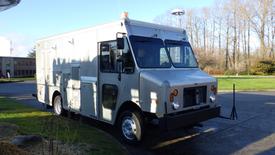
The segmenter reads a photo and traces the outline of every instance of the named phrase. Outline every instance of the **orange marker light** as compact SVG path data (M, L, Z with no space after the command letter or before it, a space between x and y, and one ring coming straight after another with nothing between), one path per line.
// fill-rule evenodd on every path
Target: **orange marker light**
M178 95L178 90L176 89L175 88L172 92L173 95L176 96Z
M217 92L217 87L213 85L211 86L211 90L216 96Z
M179 90L175 89L170 93L169 100L171 102L175 101L174 100L174 97L178 95L178 91Z

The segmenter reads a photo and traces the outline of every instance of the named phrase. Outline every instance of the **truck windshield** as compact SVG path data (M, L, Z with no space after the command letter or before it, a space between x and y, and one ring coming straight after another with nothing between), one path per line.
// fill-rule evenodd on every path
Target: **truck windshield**
M161 39L155 38L144 37L136 36L130 36L130 39L134 53L135 57L137 61L138 66L142 68L170 68L171 66L163 41Z
M198 66L197 63L196 59L194 55L191 47L189 43L180 41L165 40L165 45L163 41L164 40L158 39L160 38L155 38L136 36L129 36L130 40L136 60L139 67L144 68L170 68L172 65L177 68L194 68Z
M179 68L193 68L198 67L198 65L195 57L191 47L189 43L188 42L176 41L169 40L165 40L165 44L172 62L174 67Z

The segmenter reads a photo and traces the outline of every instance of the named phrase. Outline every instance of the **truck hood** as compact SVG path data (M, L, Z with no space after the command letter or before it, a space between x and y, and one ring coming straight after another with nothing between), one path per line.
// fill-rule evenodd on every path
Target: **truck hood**
M166 70L144 70L140 72L140 78L142 79L146 79L155 83L159 85L160 87L164 82L168 82L168 83L171 87L176 86L180 86L185 85L183 86L200 85L210 83L215 83L216 81L216 79L214 77L210 76L204 72L197 68L187 68L189 69L184 69L170 70L172 69Z

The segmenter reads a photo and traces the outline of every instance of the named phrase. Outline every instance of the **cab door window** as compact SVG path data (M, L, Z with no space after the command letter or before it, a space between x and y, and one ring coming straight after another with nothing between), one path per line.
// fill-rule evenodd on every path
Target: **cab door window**
M110 42L105 42L101 43L100 48L100 70L103 72L116 72L116 67L115 69L116 63L116 57L118 53L117 54L116 42L114 41L108 41Z
M122 68L121 72L126 74L133 73L134 71L134 62L132 56L127 39L124 36L124 49L117 49L117 45L116 41L110 41L102 42L100 45L100 68L101 72L118 73L120 68L119 63L123 62L122 63Z

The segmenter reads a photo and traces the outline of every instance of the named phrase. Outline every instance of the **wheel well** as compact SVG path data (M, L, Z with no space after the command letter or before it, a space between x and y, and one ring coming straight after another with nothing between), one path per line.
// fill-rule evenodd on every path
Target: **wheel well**
M59 95L61 95L61 93L59 91L55 91L52 96L52 103L51 103L53 107L54 98Z
M140 112L142 116L143 114L141 108L136 104L134 102L130 101L127 101L123 103L120 107L117 113L116 119L115 123L117 123L119 116L123 111L128 110L136 110Z

